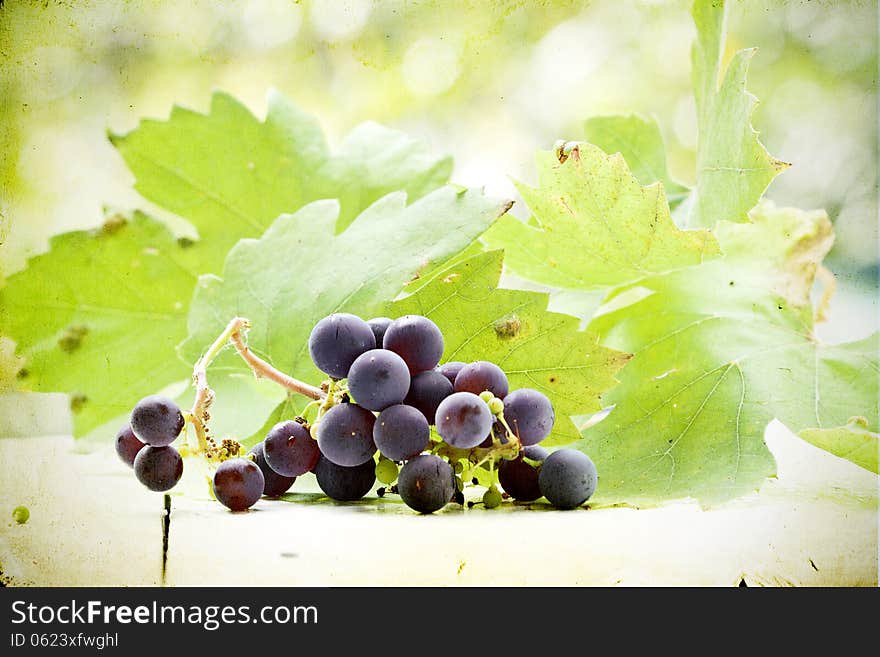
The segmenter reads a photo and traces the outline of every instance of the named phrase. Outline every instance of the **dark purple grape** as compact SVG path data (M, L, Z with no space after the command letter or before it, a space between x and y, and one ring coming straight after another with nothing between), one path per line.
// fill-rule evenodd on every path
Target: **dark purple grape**
M539 484L539 469L519 457L514 460L505 460L500 462L498 467L499 479L502 488L513 498L520 501L533 501L542 496Z
M445 376L449 381L453 386L456 378L460 370L467 364L459 361L451 361L439 366L439 372Z
M264 449L264 456L269 466L277 473L286 477L296 477L312 470L320 455L319 447L316 441L312 438L308 429L304 425L294 421L284 421L276 424L266 435Z
M584 503L595 491L597 483L596 467L587 455L574 449L566 448L551 453L542 464L539 474L539 485L541 492L553 506L562 509L573 509Z
M321 371L336 379L341 379L347 377L349 369L356 358L365 352L376 347L373 331L365 321L354 315L346 313L336 313L325 317L316 324L309 337L309 352L314 363Z
M169 446L161 447L154 447L148 445L138 452L134 462L134 471L138 480L150 490L161 492L169 490L175 486L181 478L183 470L183 461L178 451L174 448Z
M252 448L248 453L254 456L254 461L264 475L264 482L263 495L270 497L277 497L283 494L289 490L297 478L280 475L270 467L265 458L264 447L264 443L260 442Z
M374 349L364 353L356 359L349 370L348 379L348 386L350 394L357 404L372 411L380 411L392 405L401 403L406 396L411 381L409 369L401 357L394 352L383 349Z
M167 397L159 395L150 395L140 400L133 409L130 419L130 425L134 433L143 443L156 447L169 445L180 435L185 423L181 410L175 402Z
M134 434L131 428L130 424L126 423L119 431L116 436L115 445L116 452L122 461L133 468L135 458L141 449L145 447L145 443L139 440Z
M421 513L431 513L440 509L451 501L456 490L453 470L449 463L435 455L421 455L405 463L400 472L398 479L398 492L405 503L411 508Z
M376 446L383 455L389 459L399 461L410 458L419 454L428 447L430 439L430 426L422 413L411 406L400 404L386 408L380 413L373 428L373 437Z
M486 403L475 394L468 392L458 392L451 395L442 401L436 412L436 428L441 437L449 444L455 447L466 449L479 445L490 432L493 421L493 417Z
M402 357L412 374L433 369L438 363L443 353L444 343L442 333L435 323L426 317L415 315L407 315L394 320L387 329L383 341L383 347L396 353Z
M318 485L325 494L333 499L341 501L352 501L359 500L367 494L375 483L375 465L372 459L357 466L351 467L340 466L322 456L314 469Z
M455 379L454 388L455 392L469 392L478 395L484 391L489 391L501 400L507 395L509 387L507 378L503 370L493 363L486 361L477 361L466 365L460 371Z
M550 454L549 450L539 445L529 445L523 447L522 454L525 458L542 463Z
M354 467L371 460L376 448L373 439L373 431L375 416L367 410L355 404L345 403L332 407L317 423L317 439L320 450L324 457L336 464L345 467Z
M392 320L386 317L380 317L367 320L368 325L370 326L374 334L377 348L381 348L383 345L383 341L385 333Z
M248 459L239 457L227 460L221 463L214 475L213 482L213 489L215 498L232 511L243 511L254 505L263 494L265 483L264 475L256 463Z
M555 419L554 411L551 403L548 398L537 390L525 388L513 391L504 400L504 417L513 432L523 445L532 445L536 444L548 436L552 430Z
M435 370L420 372L412 376L409 389L404 402L420 411L432 426L435 422L435 416L437 408L441 402L453 392L452 386L446 377L441 373Z

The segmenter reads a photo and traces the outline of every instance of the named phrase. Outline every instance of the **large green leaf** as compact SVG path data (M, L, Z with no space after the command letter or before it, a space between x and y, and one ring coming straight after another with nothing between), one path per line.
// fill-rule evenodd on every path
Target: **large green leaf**
M755 52L754 48L736 52L722 74L724 49L726 6L724 0L695 0L692 12L697 30L697 39L692 48L692 75L697 108L698 134L696 185L693 198L689 199L688 225L694 227L712 227L719 221L746 222L748 210L756 206L768 185L788 164L772 157L761 143L751 123L751 116L757 101L745 88L749 63Z
M390 304L387 312L391 318L407 314L420 314L431 318L443 331L445 343L444 361L488 360L497 364L506 371L512 389L527 387L539 390L550 398L558 417L552 434L545 442L549 445L569 443L580 436L571 417L591 413L600 409L602 395L616 383L615 374L626 361L627 355L599 345L595 334L579 330L579 321L571 316L547 311L548 294L497 288L502 269L503 251L493 251L455 262L410 296Z
M175 106L168 121L144 121L128 135L110 137L137 178L135 187L143 196L188 220L211 246L210 257L204 264L203 272L218 272L229 249L241 238L259 236L280 214L294 211L307 203L321 198L339 198L342 205L337 229L342 230L359 212L387 193L403 189L412 201L445 183L452 169L451 158L430 156L425 144L370 122L358 127L344 139L336 153L330 153L318 124L275 91L270 94L266 119L261 122L233 97L220 92L213 94L210 111L205 115Z
M687 195L688 188L674 180L668 172L665 145L658 125L655 120L634 115L622 116L595 116L585 122L585 140L597 146L607 153L621 153L635 178L643 185L649 185L658 181L662 183L671 208L675 208Z
M583 290L606 289L630 283L646 276L699 263L718 251L714 237L706 230L682 231L673 224L662 185L656 183L645 187L631 174L621 154L609 155L593 145L581 144L569 152L562 163L553 152L542 152L537 156L539 187L517 186L534 215L528 225L509 215L503 218L487 233L485 240L491 248L505 248L505 264L515 274L553 287Z
M344 232L336 233L340 205L335 201L313 202L292 215L282 215L259 240L242 240L229 252L222 277L202 276L191 305L188 323L190 335L181 349L186 360L195 360L235 315L250 318L253 327L247 336L250 347L262 358L297 377L316 385L323 377L311 362L307 346L309 333L318 320L336 311L352 312L366 318L378 314L419 271L464 249L509 207L509 203L492 200L475 191L460 191L448 186L430 193L407 206L405 193L394 193L379 200L358 216ZM216 430L246 438L264 424L265 416L257 413ZM210 378L239 376L245 366L232 354L219 358ZM279 388L274 403L280 403L286 394Z
M765 478L775 474L775 463L762 438L768 421L776 417L795 430L841 426L853 415L878 416L877 336L851 345L836 346L819 343L813 332L813 319L808 294L815 270L831 243L830 223L824 213L810 213L764 206L753 213L753 223L720 225L718 238L726 255L695 267L641 280L638 286L648 293L636 302L598 316L590 325L608 345L635 354L608 399L616 406L607 418L585 431L579 446L595 459L600 473L600 499L637 504L689 497L711 504L755 490Z
M25 376L19 376L19 386L36 392L70 392L77 436L83 434L114 417L127 413L138 399L174 381L187 377L187 368L173 355L175 347L186 335L186 312L198 272L194 267L201 257L202 243L178 242L162 224L137 213L130 222L115 215L101 229L68 233L52 238L50 252L31 259L26 269L10 277L0 293L0 333L15 339L20 354L26 357Z

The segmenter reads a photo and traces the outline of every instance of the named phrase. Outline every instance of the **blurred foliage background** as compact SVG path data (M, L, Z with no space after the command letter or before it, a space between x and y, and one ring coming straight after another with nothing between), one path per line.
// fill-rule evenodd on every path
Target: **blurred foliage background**
M421 0L199 0L57 1L6 0L0 7L0 210L3 216L0 273L9 274L23 267L27 256L46 250L49 235L100 224L104 207L145 209L186 233L187 226L136 196L132 178L105 133L130 131L142 117L166 118L173 103L205 111L212 89L225 89L262 116L267 89L274 86L319 118L333 144L356 123L373 119L426 139L435 151L455 156L454 181L516 197L509 178L534 181L533 153L560 138L581 139L583 120L595 114L636 112L656 116L664 133L674 175L692 184L696 135L694 103L690 83L690 48L695 33L685 1ZM795 164L771 185L768 196L782 204L827 208L839 234L829 264L868 304L876 304L877 252L877 3L744 0L730 6L727 52L756 45L748 88L761 100L754 122L771 154Z

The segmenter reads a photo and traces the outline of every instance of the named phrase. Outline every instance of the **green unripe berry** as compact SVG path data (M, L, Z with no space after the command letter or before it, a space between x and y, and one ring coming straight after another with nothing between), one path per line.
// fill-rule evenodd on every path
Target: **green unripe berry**
M384 458L377 463L375 471L376 477L380 482L388 485L392 484L396 481L398 474L398 467L395 462Z
M494 399L494 394L487 390L480 393L479 396L482 400L488 404Z
M494 396L488 403L489 408L491 412L495 415L499 415L503 412L504 408L504 404L502 400Z
M14 509L12 513L12 517L16 523L21 524L25 524L28 520L30 515L28 507L23 506L19 506Z
M482 500L486 508L494 508L500 506L502 500L502 496L498 489L493 487L487 490L484 494Z

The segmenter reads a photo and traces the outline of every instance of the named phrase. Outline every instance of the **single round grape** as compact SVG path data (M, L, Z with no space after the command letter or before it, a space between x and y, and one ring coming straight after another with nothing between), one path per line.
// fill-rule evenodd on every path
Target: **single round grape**
M264 480L263 495L270 497L277 497L288 491L292 486L297 477L290 477L279 474L270 467L265 458L264 447L264 443L260 442L252 448L248 453L254 456L254 461L263 474Z
M543 462L550 455L550 451L540 445L529 445L523 447L522 454L525 458L540 462Z
M248 459L239 457L227 460L221 463L214 475L213 482L213 489L215 498L232 511L243 511L254 505L263 494L265 483L264 475L256 463Z
M396 481L399 470L397 464L393 461L386 458L384 459L380 459L375 468L375 472L376 478L382 483L390 485Z
M411 381L409 369L401 357L394 352L383 349L374 349L364 353L356 359L349 370L348 379L349 392L358 405L373 411L380 411L392 405L401 403L407 395Z
M133 465L135 474L138 480L150 490L161 492L169 490L175 486L182 476L183 468L183 461L178 451L171 446L157 447L148 445L138 452Z
M309 337L309 353L314 363L321 371L334 378L341 379L346 377L352 364L356 358L365 352L377 346L372 328L362 319L354 315L346 313L336 313L325 317L316 324Z
M133 432L141 442L156 447L169 445L180 435L185 423L181 410L175 402L167 397L160 395L150 395L140 400L135 406L131 414L130 423Z
M145 443L139 440L134 434L129 423L126 423L119 431L116 436L115 445L116 452L120 459L129 466L133 467L135 458L140 450L145 447Z
M403 358L412 374L433 369L438 363L443 353L444 343L442 333L435 323L426 317L415 315L407 315L392 321L386 331L383 342L383 347L396 353Z
M357 466L351 467L339 466L322 455L314 469L318 485L325 494L333 499L341 501L352 501L360 499L369 492L375 482L375 465L371 459Z
M477 395L487 390L500 399L504 399L509 389L508 379L502 369L493 363L486 361L475 361L464 366L459 372L455 379L454 388L455 392L470 392Z
M467 364L459 361L451 361L439 366L438 371L448 379L450 383L454 385L455 380L459 372Z
M485 507L488 509L499 507L502 501L502 495L495 487L487 489L487 490L484 494L482 500Z
M582 452L568 448L557 450L547 457L540 469L539 476L539 485L541 492L553 506L563 509L573 509L584 503L595 491L597 483L597 472L595 466L589 457Z
M428 447L430 440L430 426L422 413L414 407L403 404L398 404L387 408L380 413L375 422L373 429L373 437L375 445L383 456L395 461L405 460L419 454Z
M555 414L551 403L545 395L536 390L525 388L513 391L504 399L504 417L513 432L523 445L535 445L549 435L553 427L555 419Z
M337 465L345 467L354 467L371 460L376 448L373 438L373 429L376 418L371 412L355 404L344 403L333 407L325 413L317 424L317 441L322 455Z
M499 481L503 490L516 500L528 502L536 500L542 496L539 484L539 469L519 457L513 460L505 460L500 462L498 467Z
M404 403L416 408L423 414L430 425L435 423L436 410L440 403L453 392L452 385L444 375L434 369L428 371L420 372L412 376L409 390L405 398Z
M390 318L384 317L379 317L367 320L367 323L371 328L374 334L377 348L381 348L383 344L384 335L392 321Z
M286 477L296 477L312 470L320 455L318 443L312 438L309 431L304 425L294 421L284 421L276 424L266 435L264 449L264 455L269 467L277 473Z
M436 428L441 437L449 444L455 447L466 449L479 445L489 433L494 419L487 406L477 395L469 392L458 392L451 395L442 401L436 412Z
M454 473L448 462L436 455L422 455L407 461L401 469L398 478L398 492L405 503L411 508L422 513L431 513L441 508L450 502L455 492Z

